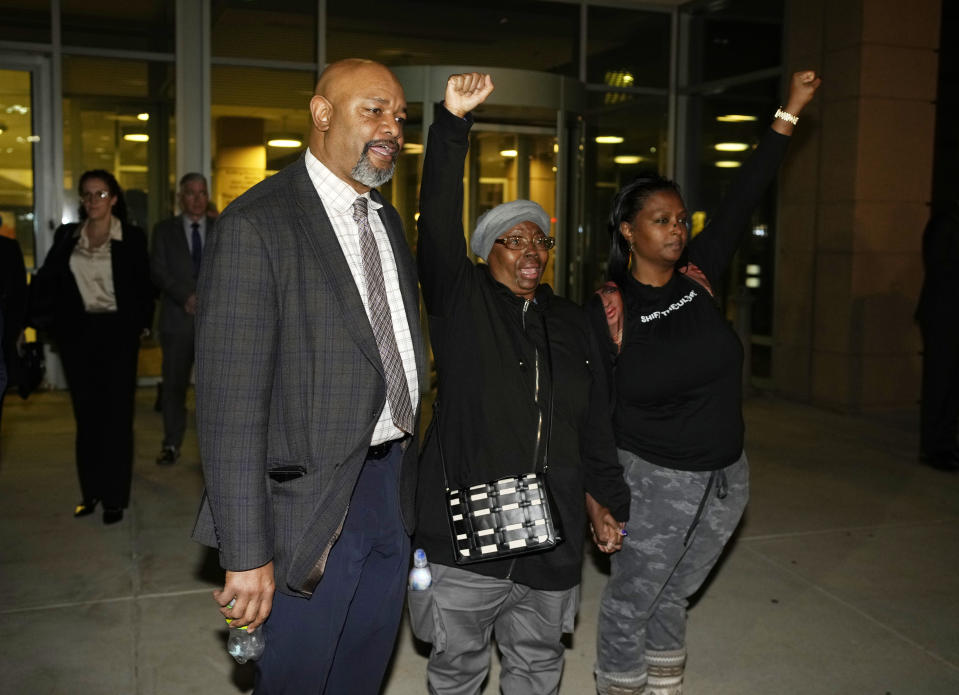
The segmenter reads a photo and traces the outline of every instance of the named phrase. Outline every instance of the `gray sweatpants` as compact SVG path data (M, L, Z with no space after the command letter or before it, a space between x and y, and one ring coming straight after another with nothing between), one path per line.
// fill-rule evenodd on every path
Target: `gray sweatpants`
M648 666L670 666L681 673L685 655L686 610L689 597L699 589L718 560L724 547L740 520L748 499L748 463L744 453L738 461L716 473L680 471L657 466L627 451L619 450L619 460L631 492L631 510L623 550L611 556L611 576L601 600L598 633L596 674L599 692L613 684L635 689L646 683Z
M427 591L408 591L408 603L413 633L418 639L433 643L427 669L428 690L432 695L471 695L479 692L490 666L490 639L493 632L501 654L500 690L505 695L546 695L558 692L565 656L561 639L564 632L572 632L579 599L579 586L563 591L536 590L509 580L490 578L462 569L432 563L433 584Z

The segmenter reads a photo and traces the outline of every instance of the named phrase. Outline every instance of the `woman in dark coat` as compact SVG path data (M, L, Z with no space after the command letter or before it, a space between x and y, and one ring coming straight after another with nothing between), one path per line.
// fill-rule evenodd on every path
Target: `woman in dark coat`
M471 236L471 249L487 263L474 265L467 256L462 223L463 191L462 178L473 111L494 88L490 76L474 73L451 76L429 134L420 199L418 262L439 380L436 413L421 457L415 543L427 552L434 575L430 589L408 593L414 634L433 645L427 670L431 694L478 692L489 668L491 636L495 636L502 658L499 689L504 693L558 693L564 658L563 632L572 632L578 599L588 512L597 545L605 552L615 551L622 542L622 523L627 520L629 492L618 466L609 417L607 388L598 343L580 307L556 295L541 280L553 242L548 214L537 204L523 199L499 205L481 216ZM542 469L547 465L552 512L562 520L564 542L547 551L460 565L468 552L453 535L444 502L446 483L457 488Z
M139 344L152 322L154 292L150 278L146 236L141 229L127 223L123 194L114 176L103 169L84 172L79 181L81 222L63 225L55 231L54 243L31 286L31 320L37 327L47 329L58 347L67 380L77 426L76 459L82 497L73 514L78 517L93 513L98 503L103 502L103 522L109 524L120 521L129 502L133 454L133 418Z

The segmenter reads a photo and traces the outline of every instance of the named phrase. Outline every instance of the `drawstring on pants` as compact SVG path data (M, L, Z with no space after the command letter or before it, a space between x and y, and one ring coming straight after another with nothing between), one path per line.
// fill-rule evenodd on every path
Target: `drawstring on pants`
M716 485L716 495L718 499L725 499L728 493L728 483L725 469L711 471L704 493L701 499L692 522L684 537L683 545L686 546L693 532L698 525L708 498L714 484Z

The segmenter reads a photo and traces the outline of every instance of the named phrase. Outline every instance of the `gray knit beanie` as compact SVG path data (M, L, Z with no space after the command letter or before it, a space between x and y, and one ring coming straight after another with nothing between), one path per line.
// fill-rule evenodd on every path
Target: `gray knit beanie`
M470 247L475 255L486 261L492 248L494 240L518 224L528 221L537 225L545 236L550 236L550 218L544 209L537 203L527 200L516 200L498 206L482 214L477 220L476 227L471 236Z

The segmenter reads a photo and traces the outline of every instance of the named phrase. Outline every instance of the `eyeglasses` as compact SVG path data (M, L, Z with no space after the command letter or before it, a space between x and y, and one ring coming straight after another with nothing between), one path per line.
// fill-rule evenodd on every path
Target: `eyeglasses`
M109 197L110 195L109 191L105 190L100 190L98 191L81 193L80 200L84 202L89 202L98 199L103 200Z
M511 250L526 250L532 243L536 250L549 250L554 247L556 242L555 238L543 236L537 237L531 240L522 236L508 236L510 237L494 239L494 242L502 245Z

